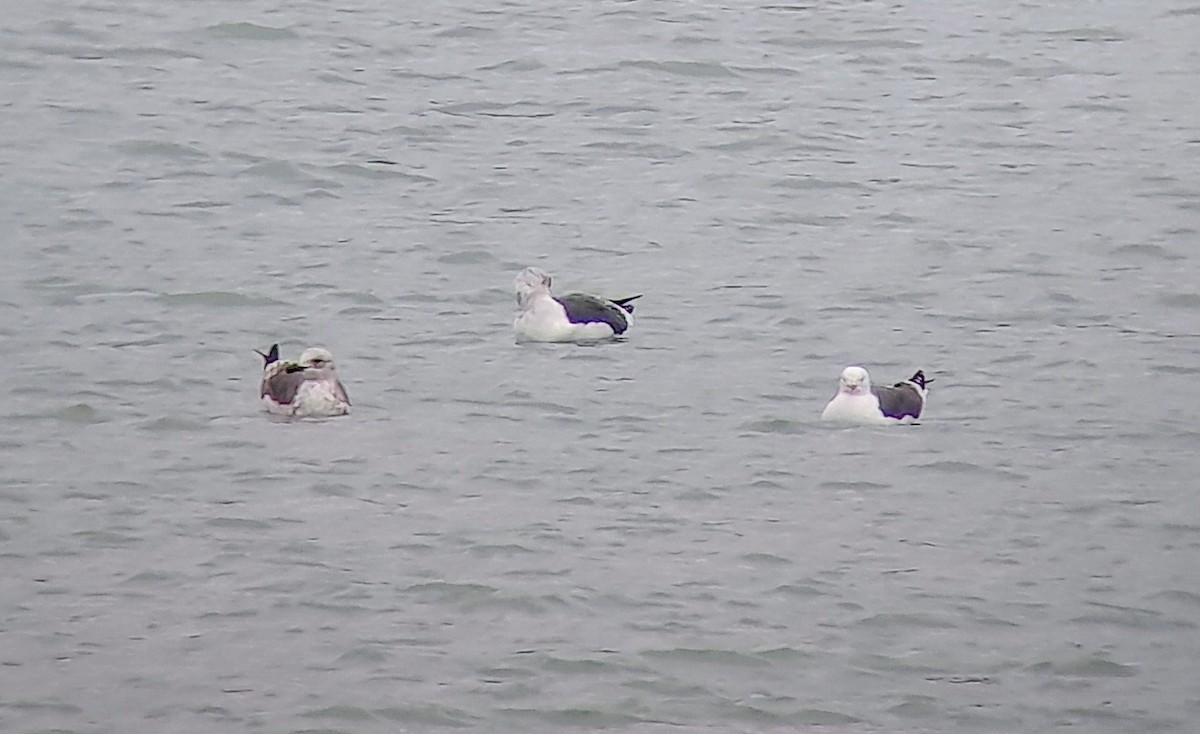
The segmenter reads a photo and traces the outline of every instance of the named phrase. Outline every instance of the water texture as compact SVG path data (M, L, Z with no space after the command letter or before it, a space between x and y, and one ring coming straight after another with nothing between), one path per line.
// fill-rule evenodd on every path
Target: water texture
M59 2L9 3L0 24L0 348L5 356L0 400L0 730L7 732L903 732L1192 732L1200 712L1200 516L1194 382L1200 372L1200 6L1187 1L1062 3L786 3L614 2ZM591 347L514 344L512 278L526 264L550 270L558 288L643 297L628 341ZM255 402L261 350L276 341L288 357L318 342L333 350L355 407L344 420L284 422L264 416ZM922 368L934 379L926 418L916 427L842 428L816 420L843 366L857 362L888 383Z

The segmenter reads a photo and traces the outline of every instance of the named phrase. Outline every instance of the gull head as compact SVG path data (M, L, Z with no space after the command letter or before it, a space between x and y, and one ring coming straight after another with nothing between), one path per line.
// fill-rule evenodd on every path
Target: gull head
M850 395L863 395L870 393L870 379L867 370L859 366L848 366L842 372L839 379L839 392Z
M551 276L541 269L534 267L528 267L519 273L516 278L514 284L518 304L524 305L531 296L538 293L549 293L551 285Z
M332 372L335 371L335 366L332 353L327 349L323 347L310 347L302 353L299 360L299 364L303 367L307 369Z

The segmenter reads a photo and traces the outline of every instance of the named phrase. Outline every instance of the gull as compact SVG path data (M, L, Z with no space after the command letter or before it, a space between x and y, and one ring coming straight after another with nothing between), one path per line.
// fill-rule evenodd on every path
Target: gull
M305 417L321 417L345 415L349 413L350 402L345 389L338 378L332 355L329 350L322 347L310 347L303 352L298 361L280 360L278 344L273 344L267 353L253 350L264 359L264 369L260 385L260 396L266 410L272 414Z
M634 306L630 303L641 295L614 300L581 293L573 293L558 297L550 295L551 276L539 268L529 267L517 275L514 285L520 312L513 324L519 341L554 342L584 342L601 340L624 334L632 325Z
M889 387L872 387L868 371L860 366L848 366L842 372L839 379L839 391L828 403L821 416L823 420L875 424L911 421L919 418L924 408L928 391L926 385L934 380L925 378L923 371L919 370L910 378Z

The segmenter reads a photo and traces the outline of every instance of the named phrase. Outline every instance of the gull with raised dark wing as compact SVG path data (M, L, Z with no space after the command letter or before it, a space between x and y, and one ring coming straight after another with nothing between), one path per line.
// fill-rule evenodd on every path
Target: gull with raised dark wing
M264 369L260 384L260 398L266 410L272 414L302 417L321 417L345 415L349 413L350 402L346 390L338 378L333 357L329 350L322 347L310 347L303 352L298 360L280 360L278 344L273 344L266 354L255 350L264 359Z

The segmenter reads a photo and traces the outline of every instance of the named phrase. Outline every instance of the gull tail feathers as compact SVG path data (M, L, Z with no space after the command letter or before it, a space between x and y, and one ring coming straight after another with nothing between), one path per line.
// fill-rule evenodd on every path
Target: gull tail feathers
M641 298L643 294L640 294L620 299L612 299L611 302L622 308L628 313L633 314L634 312L634 306L631 302L636 299Z
M252 350L257 354L264 359L264 369L279 360L279 345L276 343L271 346L267 353L264 353L256 349Z
M934 379L925 377L923 370L919 370L906 382L910 382L922 389L926 389L926 386L934 381Z

